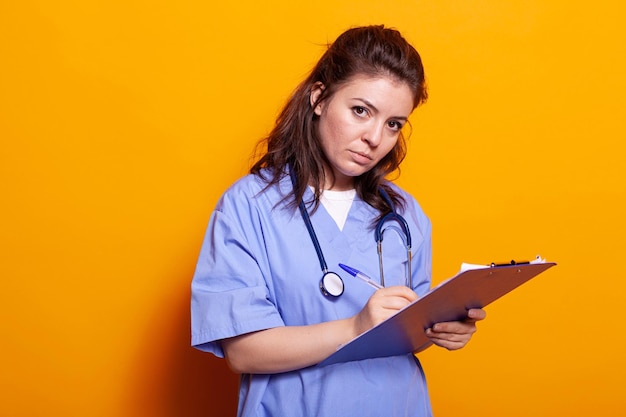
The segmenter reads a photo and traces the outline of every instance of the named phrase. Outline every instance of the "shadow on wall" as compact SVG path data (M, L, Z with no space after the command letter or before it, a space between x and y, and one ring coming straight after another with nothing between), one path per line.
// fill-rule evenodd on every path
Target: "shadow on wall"
M174 293L170 293L153 319L134 365L135 373L131 387L131 416L178 417L236 416L237 408L238 386L239 376L230 371L225 361L211 354L199 351L190 346L189 285ZM160 342L163 346L154 346Z

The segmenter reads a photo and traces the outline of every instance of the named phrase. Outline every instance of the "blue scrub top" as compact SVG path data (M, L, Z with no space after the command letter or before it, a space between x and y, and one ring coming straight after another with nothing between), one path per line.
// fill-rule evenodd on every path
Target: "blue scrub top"
M305 325L350 317L359 313L375 289L339 269L338 262L350 265L375 278L380 275L372 224L378 212L356 196L342 231L322 205L310 216L329 269L341 275L345 286L344 294L335 300L324 297L318 288L322 274L318 258L299 211L287 209L282 201L292 188L288 175L275 186L265 189L267 184L255 175L248 175L237 182L223 195L211 217L199 258L192 284L191 317L193 347L223 357L220 339L280 326ZM238 416L428 416L432 415L423 370L412 354L388 358L378 358L319 367L315 366L289 372L269 375L253 374L241 375ZM429 290L431 281L431 223L412 196L396 188L405 197L407 209L401 212L408 222L412 238L412 271L414 290L421 296ZM401 234L389 230L384 233L383 248L386 286L405 284L406 251ZM307 189L305 201L313 199L313 193Z

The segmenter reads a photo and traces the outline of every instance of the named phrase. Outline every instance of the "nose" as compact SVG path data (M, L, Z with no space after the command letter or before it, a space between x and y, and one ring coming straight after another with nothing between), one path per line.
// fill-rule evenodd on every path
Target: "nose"
M363 140L367 142L371 147L377 147L381 142L383 137L384 129L384 122L377 122L371 124L366 130L363 135Z

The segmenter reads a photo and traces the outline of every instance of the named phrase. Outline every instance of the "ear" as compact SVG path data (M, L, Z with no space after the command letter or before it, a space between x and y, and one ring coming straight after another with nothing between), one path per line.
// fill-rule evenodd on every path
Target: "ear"
M317 81L312 87L310 93L310 104L314 109L314 113L318 116L320 116L322 111L322 103L319 103L318 101L322 93L325 88L323 83Z

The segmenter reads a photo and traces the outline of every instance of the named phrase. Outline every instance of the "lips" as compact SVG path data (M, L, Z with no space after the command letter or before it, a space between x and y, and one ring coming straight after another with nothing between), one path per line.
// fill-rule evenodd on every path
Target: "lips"
M351 151L354 161L361 164L366 164L373 160L373 158L369 155L365 153L356 151Z

